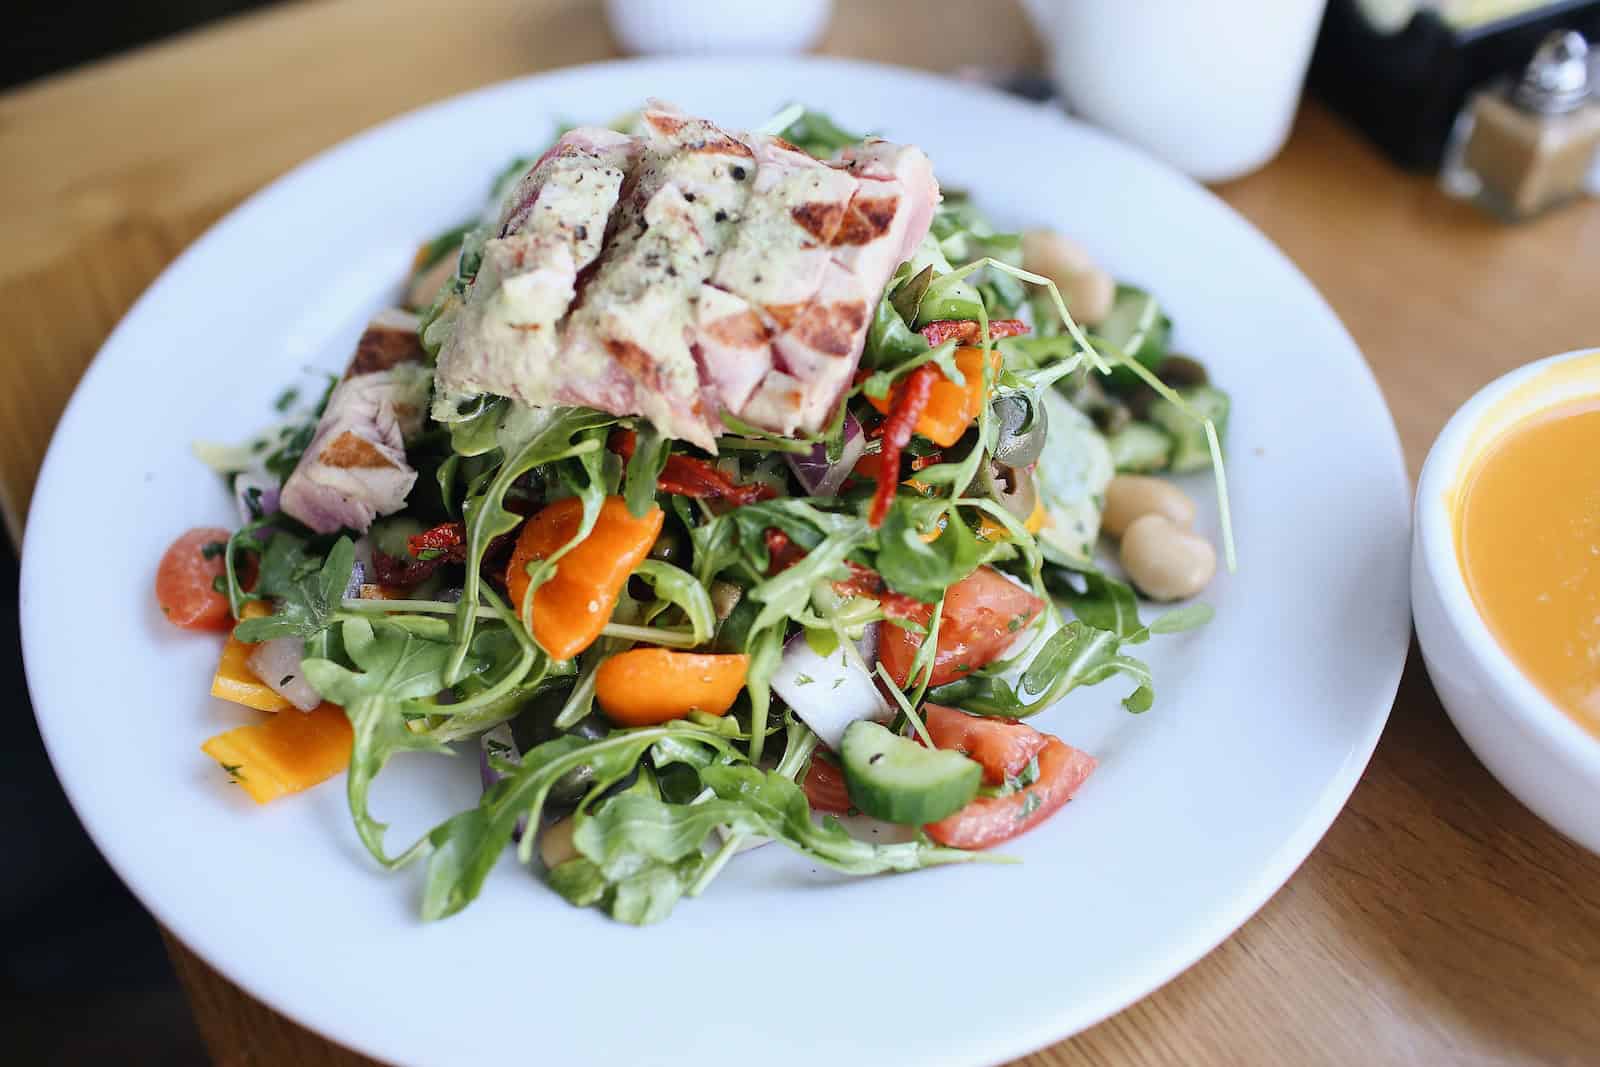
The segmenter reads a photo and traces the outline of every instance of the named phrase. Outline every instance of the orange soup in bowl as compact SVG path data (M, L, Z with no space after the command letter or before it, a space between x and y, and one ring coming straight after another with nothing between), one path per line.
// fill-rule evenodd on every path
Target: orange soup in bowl
M1468 588L1489 629L1518 666L1555 704L1600 738L1600 395L1558 404L1515 423L1482 451L1462 482L1456 516L1457 552Z

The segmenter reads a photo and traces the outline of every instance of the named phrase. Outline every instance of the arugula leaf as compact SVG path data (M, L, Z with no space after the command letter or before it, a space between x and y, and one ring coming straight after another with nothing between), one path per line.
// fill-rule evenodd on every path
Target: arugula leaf
M243 620L235 627L234 634L240 641L252 643L288 636L312 637L330 626L350 580L354 564L354 544L348 537L339 537L321 562L306 552L304 540L280 531L269 541L262 556L256 589L260 594L278 599L277 609L272 616Z
M895 501L878 533L877 570L892 590L928 603L939 601L949 587L972 573L979 565L982 548L968 527L944 500L919 500L901 497ZM946 518L944 530L931 542L923 542L920 530L932 527L942 513Z
M696 804L670 804L645 795L615 797L590 816L580 817L572 838L583 859L568 862L552 872L552 885L573 903L602 905L617 920L642 925L662 920L717 859L704 853L705 840L718 828L731 837L767 836L818 862L850 874L861 875L995 859L984 854L940 847L922 840L878 846L851 838L831 817L816 825L802 790L781 773L750 766L712 764L700 770L701 781L715 796Z
M875 370L897 366L927 351L930 347L923 335L915 331L910 324L914 320L916 308L932 279L931 265L914 277L908 277L904 269L896 274L896 280L887 287L876 308L868 330L863 352L862 367ZM910 303L906 312L900 309L901 303Z
M1053 595L1066 602L1078 619L1097 629L1106 630L1130 641L1145 628L1139 617L1137 597L1132 587L1097 570L1079 564L1072 567L1048 566L1045 571L1046 584Z
M444 670L451 653L446 620L412 617L404 626L395 620L356 617L345 619L340 627L344 650L358 670L352 670L325 658L307 658L301 666L307 680L325 699L341 705L355 730L347 784L348 801L359 836L378 862L390 868L406 861L410 854L391 859L383 848L384 825L368 813L367 795L370 784L394 753L407 750L449 753L443 742L409 728L406 702L433 695L445 688Z
M592 786L584 805L627 776L654 744L668 737L692 738L726 751L730 743L715 733L680 723L612 733L594 742L568 734L535 747L522 755L522 765L486 791L479 805L438 825L400 859L431 852L423 895L422 916L431 920L455 914L476 898L492 868L503 853L519 820L536 827L551 786L574 768L587 765L592 772ZM521 863L530 862L535 835L530 833L523 835L517 856Z
M1202 602L1194 602L1168 612L1154 620L1147 628L1148 634L1173 634L1197 628L1210 622L1215 613L1211 606Z
M634 574L649 584L660 602L680 607L690 624L694 643L700 645L710 640L716 625L715 611L706 587L683 569L661 560L647 559L635 569Z
M623 495L630 513L636 518L641 518L654 506L657 482L668 458L671 442L650 424L645 422L635 433L635 449L626 466Z
M1049 707L1078 686L1097 684L1119 674L1132 678L1138 685L1122 702L1129 712L1143 712L1152 705L1154 696L1149 669L1143 662L1120 652L1125 640L1109 630L1096 629L1077 619L1050 635L1023 673L1018 687L1014 687L999 675L980 671L928 691L927 699L975 714L1016 718L1028 717Z

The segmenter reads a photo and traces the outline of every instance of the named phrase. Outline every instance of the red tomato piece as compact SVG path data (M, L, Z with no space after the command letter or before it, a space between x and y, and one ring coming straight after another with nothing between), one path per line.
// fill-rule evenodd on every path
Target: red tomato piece
M1043 610L1044 601L986 565L947 590L931 683L934 687L953 681L999 658L1028 624ZM880 628L879 658L896 682L904 687L912 662L925 635L891 624ZM921 611L907 617L924 626L932 617L932 606L921 604Z
M214 589L214 580L225 572L224 552L218 551L206 558L206 546L229 541L230 531L220 528L194 528L177 538L161 557L155 580L155 593L160 608L169 621L182 628L200 630L224 630L230 628L232 621L228 597Z
M842 769L830 758L820 752L813 755L802 783L802 788L813 810L829 814L842 815L847 813L851 806Z
M986 849L1009 840L1036 826L1062 807L1090 775L1097 764L1096 759L1046 734L1046 744L1038 754L1039 776L1035 783L1004 797L979 797L951 816L923 828L938 844L963 849Z
M929 703L923 706L924 723L936 748L958 751L979 763L984 768L984 781L991 785L1002 785L1007 778L1017 778L1048 743L1050 737L1019 721L1009 719L971 715L954 709Z

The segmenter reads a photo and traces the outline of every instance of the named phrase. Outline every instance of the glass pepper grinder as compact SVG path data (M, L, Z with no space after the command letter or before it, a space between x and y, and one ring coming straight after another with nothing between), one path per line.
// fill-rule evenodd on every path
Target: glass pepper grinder
M1589 47L1580 33L1560 30L1547 36L1518 80L1497 82L1470 97L1457 121L1440 180L1450 194L1471 199L1509 222L1530 218L1583 193L1587 174L1600 149L1600 101L1593 92L1588 63Z

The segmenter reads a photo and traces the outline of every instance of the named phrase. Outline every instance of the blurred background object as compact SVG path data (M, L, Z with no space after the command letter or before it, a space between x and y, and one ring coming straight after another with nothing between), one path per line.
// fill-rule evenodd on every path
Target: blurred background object
M1591 42L1600 41L1600 0L1431 0L1330 0L1308 79L1310 90L1361 129L1391 160L1410 169L1434 173L1440 168L1455 121L1471 93L1525 68L1544 37L1556 30L1577 30Z
M651 55L768 54L801 52L815 45L827 27L832 7L831 0L604 0L607 18L616 41L628 52Z
M1550 32L1519 77L1504 78L1473 94L1457 119L1440 178L1447 192L1470 199L1507 221L1523 221L1583 194L1592 161L1600 160L1600 105L1589 70L1590 48L1582 35L1570 29Z
M1216 182L1237 178L1262 166L1281 149L1293 119L1326 0L1140 0L1029 0L1024 4L1049 51L1051 72L1072 112L1148 150L1201 181Z
M134 3L106 3L100 0L23 0L6 6L5 31L0 38L0 87L18 85L45 75L163 38L225 16L265 6L272 0L140 0Z

